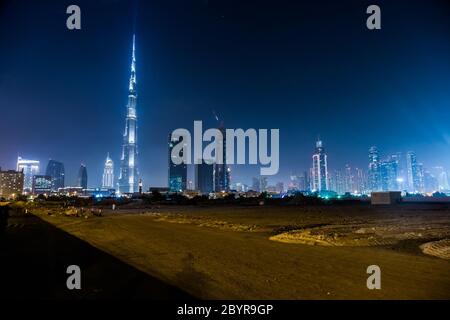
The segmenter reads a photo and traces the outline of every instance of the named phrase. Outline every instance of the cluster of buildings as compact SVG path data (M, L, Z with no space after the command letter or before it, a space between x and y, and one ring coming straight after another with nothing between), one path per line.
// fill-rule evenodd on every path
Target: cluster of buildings
M86 165L82 164L79 169L77 177L77 184L74 186L66 186L65 181L65 168L63 163L55 160L49 160L45 172L41 174L40 161L25 159L19 156L17 160L17 165L16 170L10 170L4 171L0 169L0 197L9 198L14 198L20 195L34 196L43 195L73 195L75 194L87 196L94 191L98 192L102 191L112 193L114 179L113 164L108 154L105 164L103 179L103 184L101 188L93 189L88 189L88 177Z
M418 162L415 152L399 153L392 154L384 158L381 157L377 147L374 146L369 149L368 156L369 163L366 169L346 165L342 170L337 169L332 171L328 169L327 156L322 141L316 141L316 148L312 158L312 165L309 174L305 172L298 176L291 176L291 182L288 189L294 190L314 192L326 192L331 191L340 195L347 194L363 195L381 191L399 191L412 194L429 194L437 192L450 193L450 185L448 173L443 167L433 167L428 169L424 167L422 163Z

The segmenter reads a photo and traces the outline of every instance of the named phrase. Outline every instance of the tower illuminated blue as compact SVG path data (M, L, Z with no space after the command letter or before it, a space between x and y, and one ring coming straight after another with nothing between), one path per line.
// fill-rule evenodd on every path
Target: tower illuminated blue
M131 73L129 83L129 89L125 130L123 136L123 144L122 148L120 172L119 176L118 187L120 193L132 193L137 192L139 177L137 161L138 154L137 141L137 123L136 104L137 100L136 81L136 70L135 47L135 37L133 34L133 45L132 54Z

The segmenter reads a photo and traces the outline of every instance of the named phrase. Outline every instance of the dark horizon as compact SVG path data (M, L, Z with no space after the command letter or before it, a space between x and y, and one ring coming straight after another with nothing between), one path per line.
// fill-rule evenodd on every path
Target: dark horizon
M213 113L213 109L229 128L280 128L280 173L269 179L271 185L279 181L288 182L290 174L309 170L317 134L323 140L330 170L343 168L345 164L367 169L369 147L376 145L383 157L398 152L416 151L418 161L428 167L441 166L450 171L450 110L450 40L450 7L446 1L377 1L382 11L382 30L370 31L365 27L367 1L272 2L199 1L141 1L138 5L124 1L78 1L82 14L82 30L70 31L65 27L67 2L45 1L38 4L21 1L7 1L0 5L0 103L2 116L0 154L0 167L14 170L18 154L25 158L40 160L43 174L49 158L64 162L66 169L66 185L75 185L80 163L87 164L89 187L100 185L104 161L109 151L114 162L117 179L125 116L131 57L132 34L136 33L138 135L141 173L145 186L167 186L167 134L177 128L193 129L193 120L203 120L205 129L217 126ZM251 184L251 177L259 175L259 166L233 166L232 183L241 182Z

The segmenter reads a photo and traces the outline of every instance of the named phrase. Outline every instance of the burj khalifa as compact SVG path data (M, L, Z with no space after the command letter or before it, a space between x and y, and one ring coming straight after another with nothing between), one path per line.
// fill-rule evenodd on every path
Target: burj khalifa
M120 171L118 182L118 191L121 193L133 193L138 191L139 177L138 167L137 128L137 121L136 104L137 100L136 81L136 70L135 47L135 37L133 34L133 45L132 54L131 73L129 83L129 88L125 129L123 136L123 143L122 147Z

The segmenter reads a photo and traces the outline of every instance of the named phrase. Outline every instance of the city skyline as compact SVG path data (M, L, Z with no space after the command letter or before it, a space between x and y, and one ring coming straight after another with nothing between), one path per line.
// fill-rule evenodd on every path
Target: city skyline
M363 28L364 6L350 5L348 11L337 17L331 15L337 4L329 3L319 11L314 4L291 4L274 12L276 22L291 23L292 30L288 31L283 23L268 33L263 25L273 7L263 1L260 19L252 20L256 27L251 29L244 16L252 11L246 4L239 5L235 14L225 3L198 4L196 10L187 3L174 8L164 4L142 4L134 29L132 7L120 1L113 5L109 14L103 13L100 5L81 1L81 6L109 22L118 21L107 27L114 29L100 39L99 34L105 29L92 18L86 17L85 26L79 34L58 29L50 18L41 25L48 38L45 44L31 39L34 31L29 30L21 37L12 38L2 26L1 31L4 51L0 53L3 73L0 82L0 105L7 106L13 101L17 108L2 108L3 117L12 123L23 114L42 114L38 121L32 117L21 119L21 126L5 124L0 130L1 135L9 138L0 152L0 165L4 170L16 168L17 155L40 161L41 175L49 157L64 163L66 185L76 185L79 165L84 162L89 171L89 187L101 186L105 153L109 151L114 162L120 164L120 145L129 75L130 38L135 31L139 42L136 54L140 62L139 81L140 156L144 186L165 186L167 182L167 133L178 127L189 127L193 120L216 123L210 111L215 109L229 127L280 128L280 174L269 178L269 185L282 181L287 185L291 175L309 171L311 164L311 143L319 133L326 144L329 170L343 169L346 164L367 170L367 149L376 144L385 155L412 150L427 168L450 167L448 92L450 64L447 58L450 48L444 37L448 22L440 15L448 8L438 1L435 7L422 8L420 4L412 4L409 18L398 15L403 4L381 4L387 12L383 17L384 25L395 32L370 34ZM232 170L232 184L239 182L250 185L253 177L258 176L256 167L233 165ZM413 39L407 37L407 22L411 16L417 21L424 21L435 14L434 24L427 20L425 30ZM178 35L174 33L179 29L164 22L165 17L174 17L182 25L198 20L196 27L186 29ZM343 42L343 47L328 57L322 49L336 44L334 37ZM26 63L28 53L21 50L26 42L35 54L34 65ZM25 27L7 15L1 22L23 31ZM383 64L367 52L372 51L383 54ZM53 14L59 9L44 4L47 16ZM401 64L402 56L407 53L413 63ZM229 50L230 38L242 49ZM428 50L438 51L431 62L427 57ZM265 45L266 40L280 39L272 47ZM306 16L311 11L321 18L317 21ZM346 77L350 73L358 74L360 78L353 80ZM195 180L192 166L188 174L188 180ZM31 25L37 18L25 16L25 20ZM332 74L327 67L331 64L338 66ZM386 83L375 82L381 75L387 79ZM347 40L340 35L350 31L351 37ZM299 14L295 17L289 14L290 9ZM9 4L15 8L23 4ZM363 52L368 58L359 58Z

